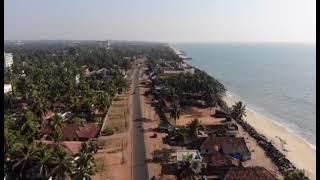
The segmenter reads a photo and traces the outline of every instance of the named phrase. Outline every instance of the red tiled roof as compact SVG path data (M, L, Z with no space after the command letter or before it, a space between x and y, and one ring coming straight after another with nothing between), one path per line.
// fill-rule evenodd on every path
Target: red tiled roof
M227 155L222 154L218 152L216 152L210 155L203 155L204 160L202 160L208 164L208 166L218 167L227 166L238 166L240 165L240 161L233 158Z
M250 153L246 145L245 141L243 137L211 137L209 136L201 146L200 148L204 153L207 149L211 150L215 148L217 146L222 149L223 153L227 154L239 152L250 154Z
M100 127L97 123L89 123L84 126L79 126L79 130L76 131L77 136L80 138L91 138L89 139L97 137L98 133L99 133Z
M65 123L63 126L63 139L66 140L70 140L87 139L96 138L99 133L100 129L100 125L97 123L85 123L81 124L69 123ZM41 132L44 136L45 134L49 135L51 134L51 130L48 124L48 123L41 128Z
M81 146L81 141L61 141L60 143L68 155L73 156L78 154L80 150ZM48 145L50 146L48 147L54 147L52 146L56 143L53 141L36 141L36 143L42 143Z
M276 180L276 179L269 171L262 167L246 167L248 168L240 167L235 167L230 169L223 180Z

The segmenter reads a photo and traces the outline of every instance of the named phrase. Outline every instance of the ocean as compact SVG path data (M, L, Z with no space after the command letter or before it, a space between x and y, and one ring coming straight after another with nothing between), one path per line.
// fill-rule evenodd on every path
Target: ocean
M234 99L243 101L249 108L260 114L273 120L277 123L285 127L290 131L295 133L304 139L315 149L316 141L316 46L312 44L256 43L183 43L178 44L173 44L173 46L192 58L188 63L206 72L222 82L228 90L228 94Z

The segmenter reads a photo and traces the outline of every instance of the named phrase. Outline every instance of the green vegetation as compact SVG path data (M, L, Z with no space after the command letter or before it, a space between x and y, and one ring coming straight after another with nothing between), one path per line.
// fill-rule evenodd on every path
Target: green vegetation
M291 170L286 173L284 177L284 180L309 180L309 179L306 175L305 171L304 170L296 169L295 170Z
M201 126L201 124L199 120L197 119L195 119L191 121L187 126L187 127L189 131L189 135L192 137L197 137L198 135L198 131Z
M114 134L114 129L110 128L111 127L106 127L102 132L103 135L109 136Z
M5 51L14 53L14 63L11 71L5 69L5 83L10 83L13 88L12 92L4 95L5 116L4 120L5 126L5 174L14 179L50 179L65 179L69 177L76 179L89 179L93 173L94 161L93 153L98 149L92 142L85 143L77 156L73 158L65 152L65 148L60 144L63 137L63 124L68 123L83 123L87 121L95 121L95 112L106 113L114 96L128 89L129 84L125 76L135 58L140 54L150 51L145 45L137 44L115 44L112 49L107 49L103 46L103 42L85 42L69 44L64 42L54 43L41 42L27 43L22 46L11 45L6 47ZM52 144L46 145L39 142L42 137L40 130L46 123L53 132L46 139L52 140ZM67 112L68 110L72 116L67 120L56 114ZM113 134L113 129L108 129L106 133Z
M161 78L156 78L153 82L154 85L165 86L167 90L163 90L160 94L160 99L165 99L173 101L184 102L191 102L203 101L204 105L211 108L219 106L223 109L227 110L227 106L223 99L226 93L226 90L223 84L222 85L219 81L208 75L204 71L196 70L194 74L188 73L183 73L163 79Z
M164 164L169 163L172 157L172 153L173 153L176 151L173 149L164 148L160 150L158 149L156 149L153 153L152 151L153 161L160 161L161 164Z
M189 180L193 180L196 179L197 174L200 168L201 168L201 164L199 162L195 161L192 160L192 155L188 156L186 156L180 164L180 166L178 176L179 177L183 179Z
M177 101L174 101L173 105L172 103L172 109L170 113L170 117L174 119L176 125L176 120L180 118L181 113L181 109L179 103Z
M246 116L246 110L245 105L243 105L241 101L240 101L236 103L232 106L231 117L235 119L240 120L244 117L242 116Z

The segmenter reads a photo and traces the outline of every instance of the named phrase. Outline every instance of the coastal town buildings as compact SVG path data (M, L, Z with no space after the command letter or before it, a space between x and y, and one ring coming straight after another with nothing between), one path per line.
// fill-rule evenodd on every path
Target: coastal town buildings
M7 68L11 68L13 64L13 54L12 53L8 53L4 52L4 67Z
M243 137L216 137L208 136L208 137L201 146L200 149L201 154L212 154L218 151L219 152L224 153L222 154L230 155L235 158L243 161L248 160L251 158L251 154L246 145L245 141Z
M183 167L186 160L186 159L190 157L191 159L191 163L202 163L202 161L203 159L198 150L179 150L176 152L177 160L177 166L178 170L182 168ZM199 167L196 170L197 172L201 172L201 166L197 166Z
M79 84L80 82L80 75L78 74L75 76L75 80L76 84Z
M12 90L12 85L10 84L4 84L4 92L5 94L11 92Z
M101 126L97 123L83 123L79 124L71 123L65 123L62 130L63 138L64 141L84 141L92 139L94 139L98 136ZM42 127L41 130L41 134L44 135L50 136L52 132L47 122L47 124Z

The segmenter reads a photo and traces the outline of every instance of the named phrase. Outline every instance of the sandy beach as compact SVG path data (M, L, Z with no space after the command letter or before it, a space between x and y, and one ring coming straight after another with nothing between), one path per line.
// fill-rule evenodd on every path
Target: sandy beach
M272 141L276 148L286 155L287 159L291 161L297 168L305 170L310 179L315 180L316 178L316 151L305 141L297 135L289 131L284 127L274 122L273 120L255 112L247 108L245 120L258 132L262 134ZM228 106L232 106L235 102L235 100L226 95L225 100ZM180 51L171 45L170 47L175 53L179 53ZM271 170L272 168L271 166L267 167L265 163L264 166ZM189 65L191 64L188 61L183 62ZM266 157L260 156L264 158ZM181 123L184 124L185 122Z
M260 133L266 136L270 140L271 140L278 149L279 150L286 155L286 156L297 168L304 169L308 175L312 180L316 179L316 154L315 150L310 147L303 139L294 134L290 132L285 128L272 121L272 120L257 113L247 108L245 120ZM235 102L231 97L226 97L225 100L228 106L232 106Z

